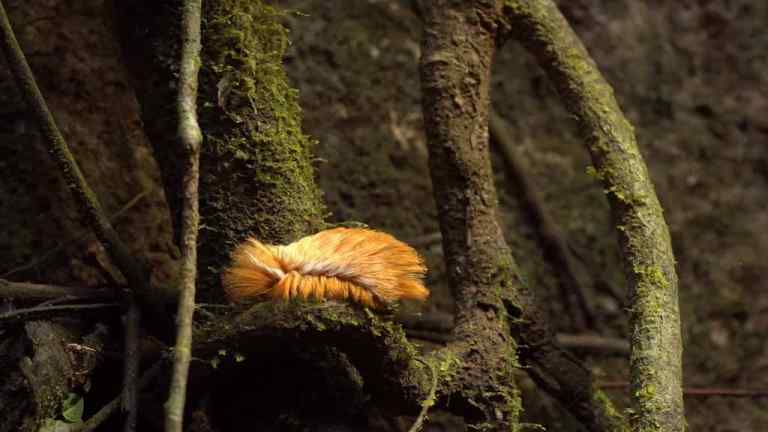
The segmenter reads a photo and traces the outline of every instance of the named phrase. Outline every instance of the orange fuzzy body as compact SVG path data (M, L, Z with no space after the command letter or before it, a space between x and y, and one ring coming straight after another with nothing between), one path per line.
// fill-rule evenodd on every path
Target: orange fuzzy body
M411 247L388 234L368 229L348 228L334 228L306 237L286 246L266 245L254 239L249 239L233 251L231 266L222 275L223 287L229 299L234 302L242 302L266 299L278 299L287 300L293 298L309 299L346 300L377 308L394 301L402 299L425 300L429 294L422 281L426 268L417 252Z

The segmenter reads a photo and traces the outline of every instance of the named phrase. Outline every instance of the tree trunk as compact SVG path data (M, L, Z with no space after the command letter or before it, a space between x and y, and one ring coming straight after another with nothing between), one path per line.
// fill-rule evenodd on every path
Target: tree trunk
M504 301L516 295L520 287L517 268L497 221L498 208L489 155L488 126L490 72L500 24L500 2L431 1L424 11L425 23L421 69L424 115L428 141L430 169L438 211L446 262L456 302L455 351L466 354L467 362L455 379L461 391L454 395L451 403L475 406L464 420L477 427L485 425L498 430L516 430L520 411L520 401L513 375L517 362L516 343L510 334L510 321Z

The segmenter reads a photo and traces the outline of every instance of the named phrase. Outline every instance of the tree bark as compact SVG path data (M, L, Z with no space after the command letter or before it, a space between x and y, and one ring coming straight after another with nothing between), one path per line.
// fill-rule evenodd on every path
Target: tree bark
M228 263L231 249L249 235L266 242L286 243L324 227L324 210L310 161L314 141L301 131L301 115L296 92L288 83L281 62L288 43L286 31L278 21L282 12L259 1L237 0L215 0L203 4L203 45L199 92L199 121L205 138L200 157L200 213L202 222L199 239L199 301L223 301L218 278L219 271ZM183 169L179 164L185 154L176 137L178 119L168 100L174 100L167 83L176 81L179 45L180 1L166 0L162 8L154 1L135 0L114 3L120 36L126 59L135 78L144 121L165 178L165 186L178 234L180 223ZM146 29L134 25L136 21L149 23Z
M519 419L520 399L513 375L517 363L516 344L510 333L510 321L516 318L508 315L503 299L514 297L520 286L517 268L501 231L497 217L497 198L492 175L488 145L489 80L500 22L501 2L448 1L431 1L423 10L425 24L421 65L423 108L428 141L430 171L438 210L446 261L456 303L455 341L450 345L465 362L454 380L457 389L451 397L451 404L466 404L476 409L467 411L466 421L475 427L492 427L496 430L515 430Z
M619 239L631 300L630 318L631 328L631 366L633 407L632 428L637 431L681 431L685 429L682 389L682 346L676 270L668 228L646 166L637 145L634 129L623 114L615 98L611 87L602 76L580 40L551 0L520 1L507 0L506 11L512 22L515 35L535 56L563 98L566 108L575 116L593 161L596 176L600 179L608 197Z

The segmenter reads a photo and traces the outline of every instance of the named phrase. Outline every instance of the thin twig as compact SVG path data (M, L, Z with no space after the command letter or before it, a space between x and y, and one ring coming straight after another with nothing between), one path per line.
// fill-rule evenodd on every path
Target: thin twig
M25 319L39 318L41 316L46 316L59 315L63 313L69 313L73 311L78 311L94 309L101 309L121 306L117 303L96 303L94 304L85 304L63 305L48 306L19 309L13 311L0 314L0 323Z
M589 275L577 263L568 245L568 241L564 232L551 216L538 189L534 183L530 174L514 148L513 140L507 124L495 111L491 110L489 117L489 131L492 138L492 142L501 153L507 169L517 187L519 188L528 213L535 223L547 257L552 261L553 268L558 269L562 297L567 304L572 303L575 297L576 304L583 317L583 322L578 322L580 327L594 328L594 316L593 309L588 300L587 287L591 286ZM574 311L571 306L568 311Z
M71 296L62 296L45 301L36 305L36 307L45 307L78 301L82 301L84 299Z
M419 432L422 428L427 418L429 408L434 405L438 380L438 375L434 365L421 359L417 359L422 363L429 368L431 372L432 382L429 394L426 399L422 402L422 407L418 416L408 432Z
M115 291L110 289L96 288L72 287L21 282L14 282L3 279L0 279L0 298L5 298L25 300L36 300L53 299L65 297L72 299L84 300L111 299L115 298Z
M95 430L115 412L121 405L122 397L122 393L108 403L87 420L77 427L71 429L71 432L90 432ZM164 361L160 360L144 373L138 383L138 390L144 389L153 379L157 377L162 369Z
M191 357L192 331L193 316L195 308L195 288L197 269L197 240L199 225L199 159L202 135L197 118L196 105L201 44L201 0L185 0L182 25L183 39L177 107L179 119L178 133L181 145L187 158L183 178L183 193L181 243L182 258L180 284L181 289L177 314L177 335L173 359L173 372L168 399L165 405L165 432L182 432L188 374Z

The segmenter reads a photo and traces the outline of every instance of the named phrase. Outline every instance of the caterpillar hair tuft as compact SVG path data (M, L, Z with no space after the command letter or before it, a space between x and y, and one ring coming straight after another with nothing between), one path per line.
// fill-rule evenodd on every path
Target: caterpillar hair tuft
M422 281L427 269L418 253L411 247L388 234L374 230L357 228L334 228L308 236L288 245L267 245L251 237L233 251L231 266L223 272L222 281L225 292L231 302L242 302L266 300L310 299L345 300L359 303L372 308L383 308L386 304L403 299L424 300L430 295Z

